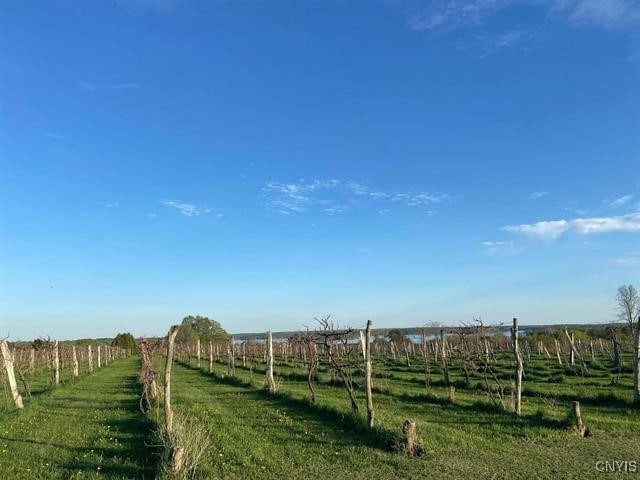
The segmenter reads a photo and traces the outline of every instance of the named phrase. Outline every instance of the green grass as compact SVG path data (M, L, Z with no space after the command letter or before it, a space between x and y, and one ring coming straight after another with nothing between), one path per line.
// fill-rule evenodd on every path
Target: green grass
M0 479L90 479L105 478L118 479L125 478L146 479L153 478L152 462L145 444L145 434L149 425L138 409L138 394L137 375L139 368L139 358L130 358L116 361L92 374L68 381L65 385L47 389L32 398L23 411L0 412Z
M176 418L187 414L206 432L211 443L200 463L196 479L366 479L427 478L437 479L482 478L511 479L600 478L594 464L598 461L630 460L640 462L640 411L631 405L631 374L623 372L617 385L610 382L615 373L607 357L598 358L585 378L549 359L532 356L525 369L522 418L492 405L480 374L474 371L466 383L459 364L452 361L451 378L456 386L456 402L450 402L440 366L432 366L432 384L426 390L420 359L414 358L410 367L400 361L374 359L374 397L376 427L369 431L364 420L364 397L359 389L360 413L354 416L342 385L331 382L325 367L317 375L317 403L310 403L303 370L296 360L276 364L279 393L270 396L263 390L264 364L255 365L253 374L237 360L236 377L228 377L226 363L217 361L211 374L206 360L199 369L193 363L175 362L171 384ZM0 410L0 479L63 479L114 478L151 479L158 473L148 444L153 423L139 412L138 358L116 361L94 373L53 388L47 385L46 371L35 375L42 386L22 411ZM407 417L416 421L424 455L410 458L389 448L401 438L401 425ZM571 400L581 400L584 420L592 435L580 439L569 430L566 417ZM514 365L507 354L494 367L508 391ZM608 474L606 478L631 478L634 474ZM156 365L160 372L165 362L158 357Z
M563 368L544 359L534 359L527 366L522 418L515 418L509 411L501 411L492 406L484 390L477 388L480 377L474 375L466 387L456 364L451 376L458 386L455 404L451 404L437 367L429 392L425 390L421 364L416 359L412 368L395 361L384 364L380 360L373 365L376 373L374 399L377 427L375 432L365 432L363 412L355 419L351 416L348 398L341 386L329 384L326 372L320 372L316 405L308 403L308 392L299 367L291 363L278 365L276 371L280 380L280 390L277 396L268 396L262 388L264 366L255 368L252 376L247 369L236 366L236 378L226 377L226 364L214 363L214 373L208 374L208 362L202 362L202 370L182 363L175 366L172 386L176 409L195 415L209 432L214 446L203 461L199 478L444 478L593 478L599 476L594 464L599 460L640 460L640 412L630 406L630 375L623 376L619 385L611 385L608 368L592 369L592 376L585 378L564 373L563 383L548 383ZM407 417L417 421L419 436L426 450L422 457L410 458L383 448L388 439L399 436L402 423ZM592 434L587 438L578 438L567 428L566 417L572 399L583 401L583 418ZM504 375L506 386L511 372L510 359L501 359L498 370Z

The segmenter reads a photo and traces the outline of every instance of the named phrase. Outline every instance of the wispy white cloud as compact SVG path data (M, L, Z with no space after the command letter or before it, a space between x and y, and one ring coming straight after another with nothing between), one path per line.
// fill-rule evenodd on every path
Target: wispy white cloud
M155 213L150 212L145 215L149 218L156 218L158 215Z
M184 215L189 217L198 216L210 213L211 209L205 205L201 205L193 204L175 200L162 200L161 204L178 210Z
M82 89L88 91L95 91L107 89L118 90L137 89L142 87L140 84L131 82L120 83L110 84L90 82L81 82L77 85Z
M582 208L578 208L571 205L563 208L565 211L571 214L582 216L589 214L589 210Z
M625 256L611 260L611 264L612 263L619 266L640 266L640 252L632 252Z
M492 16L501 10L510 6L512 2L508 0L440 0L427 3L426 8L420 13L411 16L409 22L411 27L415 30L426 30L442 32L472 26L477 26L482 25L487 18Z
M640 2L636 0L428 0L419 4L419 10L403 7L408 18L409 26L414 30L440 35L455 31L461 33L462 38L455 44L458 50L477 52L481 58L508 47L523 47L531 42L544 29L543 20L530 20L536 18L564 22L571 28L587 27L611 30L626 30L632 33L640 23ZM500 16L504 11L522 8L537 9L547 15L535 16L530 14L517 17L523 19L528 23L507 25ZM631 62L640 57L636 51L628 57Z
M116 84L111 86L112 89L132 89L141 88L141 85L136 83L119 83L121 84Z
M106 208L116 208L120 206L119 202L99 202L99 206L100 205Z
M547 240L554 240L556 239L570 228L569 223L565 220L558 220L554 221L541 221L531 224L510 225L503 227L503 230L514 233L519 233Z
M359 183L333 179L327 180L298 181L289 183L277 182L267 182L263 189L267 200L266 204L269 210L287 215L305 212L312 207L317 207L325 213L331 215L342 213L358 202L366 200L377 202L399 203L411 207L415 207L441 203L451 198L448 194L441 193L421 192L394 192L371 188ZM388 213L389 208L383 208L377 212L382 215Z
M520 48L530 40L536 36L534 30L519 28L512 29L497 33L486 31L473 32L473 34L464 36L457 42L456 49L460 51L468 51L476 54L480 58L486 57L504 49Z
M423 31L444 32L461 29L482 27L504 10L523 6L536 7L546 10L551 18L555 18L567 21L572 26L577 27L588 26L612 29L632 26L640 22L640 3L635 0L434 0L426 2L422 10L409 16L409 24L414 30Z
M552 14L563 16L574 26L588 26L605 28L609 29L624 28L636 24L640 21L640 2L633 0L550 0L551 10Z
M616 232L633 232L640 231L640 213L631 213L625 215L610 217L602 217L582 218L576 219L571 221L572 227L577 233L586 234Z
M513 255L519 252L516 247L514 242L509 240L500 241L485 241L481 242L482 245L490 255Z
M64 136L59 134L49 132L45 132L44 135L50 138L57 140L63 140L64 138Z
M621 207L625 205L630 202L633 198L634 196L630 194L628 194L615 199L609 202L608 203L609 206L615 208Z
M640 213L630 213L625 215L606 217L599 217L579 218L568 220L563 219L559 220L545 221L541 221L530 224L508 225L501 229L509 232L523 234L532 237L547 241L551 241L555 240L565 233L570 231L582 235L616 232L635 232L640 231Z
M532 192L529 196L528 198L532 200L537 200L549 195L549 193L545 191L538 191L536 192Z

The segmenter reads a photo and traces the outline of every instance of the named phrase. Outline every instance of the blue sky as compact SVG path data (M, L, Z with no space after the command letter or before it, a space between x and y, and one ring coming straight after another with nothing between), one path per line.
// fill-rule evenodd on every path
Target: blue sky
M331 312L340 323L361 327L369 317L377 327L416 326L432 322L454 325L477 316L499 323L518 315L522 323L613 321L615 289L622 283L639 283L640 261L640 2L580 0L389 2L174 2L148 0L108 2L5 2L0 17L0 334L13 338L110 336L121 330L140 335L162 334L186 314L209 315L234 332L294 329L313 324L313 317Z

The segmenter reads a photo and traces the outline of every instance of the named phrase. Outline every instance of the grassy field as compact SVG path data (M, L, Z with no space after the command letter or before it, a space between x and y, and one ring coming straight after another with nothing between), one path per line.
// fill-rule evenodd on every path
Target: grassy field
M153 461L145 444L145 436L150 424L138 409L139 388L137 381L139 358L129 358L116 361L94 373L54 388L46 386L46 380L40 378L34 382L34 396L21 411L0 411L0 479L62 479L132 478L141 479L154 478Z
M491 402L477 372L466 382L458 364L452 364L451 377L456 386L456 400L451 402L440 368L433 365L430 387L425 388L422 366L416 357L408 367L403 361L374 359L374 399L377 427L369 431L364 422L364 399L360 393L360 414L352 416L348 397L341 385L330 382L327 370L321 369L317 379L317 403L311 404L301 365L293 362L275 364L280 392L271 396L263 390L264 364L255 365L252 372L238 361L235 378L228 376L226 363L216 361L210 374L205 360L199 369L193 360L175 362L172 378L173 404L178 418L188 416L205 432L209 442L195 477L199 479L290 478L302 479L489 478L503 479L608 478L631 478L639 474L600 473L594 468L597 461L632 460L640 462L640 411L631 407L631 374L626 368L615 386L610 379L615 375L608 357L590 364L590 375L585 378L551 360L532 356L525 373L522 418L500 409ZM34 377L34 395L22 411L0 410L0 479L60 479L115 478L149 479L158 476L155 438L151 433L155 412L147 418L139 412L138 358L120 359L94 373L52 388L44 371ZM424 454L411 458L388 447L400 437L402 422L408 417L416 422ZM583 439L572 433L565 421L570 401L579 399L590 435ZM508 356L497 364L496 373L507 386L514 370ZM156 367L161 372L164 360L157 358Z
M199 478L577 478L595 478L604 475L595 470L596 461L631 460L640 461L640 412L631 407L631 375L623 374L618 385L611 385L612 373L606 364L591 364L591 376L583 378L546 359L532 359L526 372L522 419L493 407L477 377L472 377L467 385L460 376L451 376L457 387L455 403L450 403L440 370L436 368L427 394L421 364L409 367L398 361L375 365L374 395L377 429L372 433L367 431L362 420L353 420L346 392L340 386L330 384L326 373L320 373L316 404L309 404L307 388L299 368L291 364L280 364L276 369L280 383L279 395L269 396L262 389L262 370L236 367L236 378L228 378L226 364L214 363L214 373L208 373L208 363L198 370L194 362L175 366L173 385L176 409L194 416L208 430L212 445L202 463ZM386 449L388 439L400 433L401 426L406 417L415 420L426 453L420 457L410 458ZM591 433L587 438L579 438L567 428L566 419L571 399L581 401L584 420ZM507 385L513 370L506 358L497 370Z

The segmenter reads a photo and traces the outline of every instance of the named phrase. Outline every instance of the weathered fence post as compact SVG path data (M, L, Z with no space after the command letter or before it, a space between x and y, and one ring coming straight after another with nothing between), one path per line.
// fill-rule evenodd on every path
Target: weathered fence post
M197 367L200 368L201 366L201 342L199 337L197 340Z
M277 388L275 382L273 372L273 347L272 332L268 330L267 335L267 348L266 350L267 358L266 386L269 393L275 393Z
M58 340L55 340L53 348L53 380L55 385L58 385L60 382L60 372L59 351L59 347Z
M16 407L19 409L23 409L23 400L18 390L15 377L13 356L6 341L7 340L0 340L0 351L2 355L9 384L11 393Z
M406 419L403 425L403 433L405 437L405 441L404 446L406 453L412 456L416 453L416 424L413 420Z
M209 342L209 373L212 373L213 371L213 347L212 342Z
M572 332L569 339L571 347L570 350L570 365L573 366L575 365L575 352L573 347L574 343L574 333Z
M30 351L29 370L32 374L34 372L35 366L35 348L31 346Z
M572 360L577 357L581 364L582 375L588 375L588 369L586 363L583 358L581 354L580 354L575 346L573 332L570 336L566 327L564 331L567 338L569 342L571 351L571 356Z
M72 368L74 378L79 376L79 367L75 345L72 345Z
M170 387L172 363L173 359L175 338L178 332L179 326L175 325L170 328L168 333L167 340L166 356L164 378L164 403L165 425L168 434L172 434L172 427L173 413L171 409L171 392Z
M233 335L230 340L229 344L227 348L228 352L228 376L235 376L235 341Z
M563 363L562 358L560 353L559 342L556 338L555 340L555 346L557 359L560 366L563 366Z
M440 330L441 342L441 355L444 377L444 381L447 388L450 384L450 381L448 364L446 344L446 337L443 329Z
M367 421L369 428L372 428L374 423L374 411L372 397L372 370L371 353L370 336L372 321L368 319L366 326L364 347L365 357L365 386L367 409Z
M87 349L88 361L88 366L90 374L92 371L93 373L93 365L92 346L90 345L88 345Z
M97 367L98 369L101 368L101 347L99 344L97 347Z
M576 431L580 436L584 437L587 433L587 429L582 421L579 401L572 401L572 418L574 423L574 427Z
M242 364L243 368L246 368L246 341L245 339L242 343Z
M523 361L518 342L518 322L517 318L513 318L512 336L513 342L513 349L516 362L515 383L515 397L514 412L517 416L521 416L521 399L522 387L523 365Z

